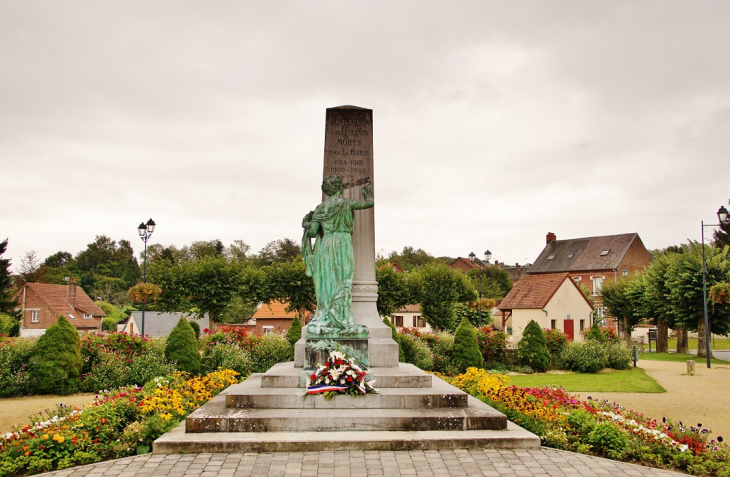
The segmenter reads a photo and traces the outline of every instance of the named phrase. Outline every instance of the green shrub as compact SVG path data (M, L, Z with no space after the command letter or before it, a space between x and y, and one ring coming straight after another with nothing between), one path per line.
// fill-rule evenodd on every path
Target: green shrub
M0 314L0 335L13 336L11 333L18 324L18 320L14 317L7 314Z
M196 340L199 339L200 335L200 328L199 324L196 321L192 320L194 321L189 321L189 323L195 333Z
M594 322L592 326L588 330L585 335L585 339L588 340L600 342L606 342L606 336L605 336L597 322Z
M67 320L65 316L61 315L56 322L49 327L44 334L39 337L31 361L31 368L34 381L34 392L41 394L69 394L75 392L78 388L79 383L78 379L81 372L82 365L80 349L80 339L77 329Z
M546 345L551 356L551 357L555 358L559 357L561 351L565 347L569 340L567 335L562 331L558 329L545 329Z
M128 364L124 358L119 355L105 351L100 351L97 362L92 367L89 373L85 376L80 389L85 392L98 392L104 390L111 390L128 385Z
M453 360L453 353L455 340L454 335L447 332L442 332L437 335L437 339L431 347L433 354L433 371L441 373L448 376L454 376L460 373L459 367Z
M196 375L200 374L201 366L201 357L199 352L198 343L193 329L185 318L181 317L178 323L173 329L167 339L165 351L165 358L170 361L175 362L178 370L187 372L192 375Z
M477 342L479 346L485 365L489 366L495 363L504 363L506 360L505 349L506 351L507 335L505 332L496 330L486 326L476 330Z
M607 367L619 370L629 369L633 360L633 349L624 343L608 343L604 346L607 352Z
M596 425L587 437L587 442L591 445L594 452L611 458L620 460L625 455L629 440L626 434L614 424L609 422L605 422Z
M84 335L81 339L81 355L83 363L82 370L82 374L86 374L90 372L93 365L99 361L99 352L105 351L123 356L129 362L134 357L142 355L145 351L147 347L147 339L138 335L132 335L125 333L112 332L108 334L104 334Z
M31 394L31 372L29 364L37 340L28 338L15 338L5 340L0 342L0 397L14 397Z
M236 344L217 344L205 352L203 356L203 369L206 374L221 369L230 369L237 372L244 378L251 374L257 367L257 363L254 363L249 352L243 350Z
M115 332L117 327L117 323L113 318L105 317L102 321L102 330L104 331Z
M521 366L529 366L534 370L538 372L543 372L549 369L551 362L550 354L546 345L546 340L545 335L541 327L532 319L526 327L518 344L518 360Z
M400 334L401 342L405 359L405 362L410 363L425 371L430 371L433 369L434 359L433 353L423 339L409 334Z
M263 336L252 348L250 352L251 361L254 363L252 372L265 372L272 366L278 363L291 361L293 358L293 349L285 337L276 333L271 333Z
M566 370L584 373L596 373L608 365L608 354L603 344L597 341L592 340L583 342L570 342L563 350L559 359L561 368Z
M104 314L108 316L113 315L115 311L115 307L111 304L107 302L102 301L99 306L104 313Z
M293 347L302 336L302 325L298 317L294 317L292 321L290 329L286 332L286 338Z
M452 358L454 363L461 371L465 371L469 367L481 368L483 365L483 358L477 342L476 333L474 328L465 316L456 330L454 337L453 357Z

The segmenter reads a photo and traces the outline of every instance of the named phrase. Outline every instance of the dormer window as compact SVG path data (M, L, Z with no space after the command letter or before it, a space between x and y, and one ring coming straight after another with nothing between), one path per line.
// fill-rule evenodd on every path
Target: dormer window
M92 317L92 315L88 313L84 313L83 318L86 319L91 319Z
M600 256L606 256L610 253L610 249L606 249L601 252Z

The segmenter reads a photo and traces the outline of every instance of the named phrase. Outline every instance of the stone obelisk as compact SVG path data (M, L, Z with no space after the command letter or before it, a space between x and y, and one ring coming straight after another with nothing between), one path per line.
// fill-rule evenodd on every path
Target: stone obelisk
M355 222L352 239L355 264L352 293L354 319L356 323L366 325L369 330L369 360L371 366L398 366L397 344L392 340L391 329L382 322L377 310L378 289L375 272L374 212L377 205L377 196L375 191L373 161L373 133L372 110L353 106L342 106L326 109L326 120L323 179L332 175L341 175L343 183L343 197L362 201L362 188L369 183L376 207L354 211Z

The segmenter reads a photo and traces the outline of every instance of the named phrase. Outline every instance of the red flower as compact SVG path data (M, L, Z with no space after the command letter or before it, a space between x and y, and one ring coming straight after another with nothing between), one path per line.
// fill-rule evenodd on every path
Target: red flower
M310 378L313 382L316 378L316 374L312 374L310 377Z

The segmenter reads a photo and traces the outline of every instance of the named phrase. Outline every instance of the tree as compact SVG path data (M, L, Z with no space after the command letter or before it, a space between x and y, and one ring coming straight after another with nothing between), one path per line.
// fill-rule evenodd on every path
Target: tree
M292 321L291 328L287 331L286 338L293 347L302 336L302 325L298 318L295 317Z
M454 344L452 360L459 368L462 372L470 367L482 368L483 364L483 359L481 351L477 342L476 331L470 322L465 318L463 318L456 330L454 337Z
M411 292L408 282L407 277L405 273L397 273L391 268L386 266L376 269L376 279L378 283L378 288L377 309L380 316L387 317L393 316L396 311L402 308L406 305L412 303Z
M197 317L201 317L208 313L212 331L229 304L237 296L246 297L252 301L259 301L263 294L263 272L247 266L239 262L230 262L222 257L205 257L200 260L175 263L166 260L158 261L150 270L150 280L160 286L162 291L155 305L158 310L172 312L179 311L189 313Z
M251 247L242 240L234 240L233 244L232 244L226 249L225 256L230 260L234 260L244 262L248 260Z
M187 372L193 375L200 375L201 365L201 359L198 342L196 338L194 330L185 318L181 317L178 323L171 332L166 341L165 356L167 360L175 362L178 370Z
M616 280L611 280L604 282L601 289L602 301L604 305L612 316L619 320L620 326L620 330L624 339L629 343L631 342L631 333L633 329L641 320L641 316L636 313L634 305L630 297L629 292L633 279L629 277L623 277Z
M417 250L410 246L405 246L400 254L394 251L389 254L388 261L395 262L405 271L409 272L429 264L438 263L444 263L441 259L436 258L419 248Z
M36 380L36 392L43 394L69 394L75 391L82 367L80 339L77 329L67 320L65 316L61 315L56 322L48 328L44 334L39 337L31 361L32 374Z
M50 268L60 268L64 267L73 262L73 256L68 252L60 251L53 254L48 257L43 261L43 265L44 265Z
M719 228L714 230L714 246L719 247L725 247L730 246L730 223L726 223L724 224L720 224ZM727 204L730 205L730 199Z
M675 321L687 329L698 332L698 356L707 356L708 348L706 341L704 318L704 301L702 267L702 245L692 241L684 254L676 254L666 271L666 285L669 290L668 298ZM730 247L719 248L704 246L707 269L707 290L711 289L715 284L727 281L730 273ZM708 307L708 315L711 333L727 336L730 331L730 315L728 307Z
M312 278L306 275L306 267L303 259L300 255L289 261L272 263L262 269L265 277L265 286L263 291L264 301L278 300L288 304L286 312L297 311L301 322L305 321L307 312L313 312L316 306L316 299L314 285Z
M41 265L35 251L31 250L32 251L26 252L21 260L20 275L25 283L33 283L38 282L41 277L40 271Z
M532 319L523 332L523 336L518 343L518 357L520 364L529 366L534 370L538 372L543 372L549 369L551 362L551 357L546 344L546 340L544 332L540 326Z
M93 243L88 244L87 249L76 255L74 273L82 287L87 294L94 295L97 288L104 289L104 285L98 283L103 282L105 277L122 280L124 289L131 287L141 279L141 272L130 243L126 240L115 241L104 235L98 235Z
M468 270L467 274L471 280L473 285L478 291L479 287L479 276L481 272L482 297L485 297L500 300L506 296L511 289L513 285L508 273L503 269L497 266L492 266L485 264L481 270L477 269Z
M413 272L408 279L412 280L412 288L414 292L414 300L420 303L423 318L435 329L444 330L452 330L456 327L455 316L455 303L476 299L476 293L468 278L460 271L451 269L448 265L441 263L432 263L423 266L417 272Z
M13 282L13 278L10 272L10 267L11 263L10 259L1 258L7 249L8 240L7 237L4 241L0 242L0 313L4 313L20 319L19 312L14 309L18 306L17 301L12 299L13 293L12 286Z
M292 239L287 238L269 242L265 247L264 246L256 257L257 266L266 266L275 263L285 262L295 260L302 256L300 245Z

